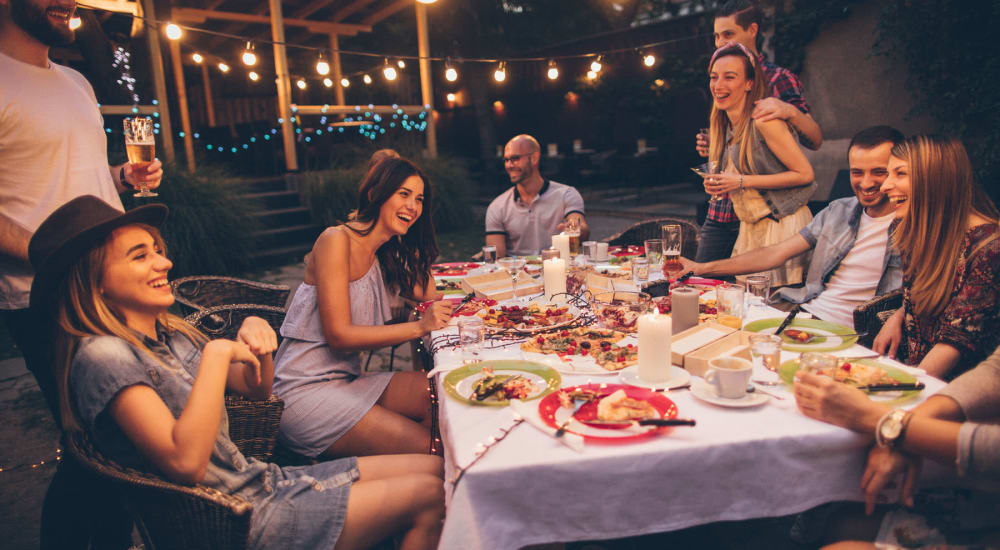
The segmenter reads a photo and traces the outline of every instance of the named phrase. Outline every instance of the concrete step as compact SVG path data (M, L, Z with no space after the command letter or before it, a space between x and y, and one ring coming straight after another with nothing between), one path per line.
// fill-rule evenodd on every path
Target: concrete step
M279 190L275 191L271 191L247 193L241 194L242 198L252 201L266 210L288 208L301 206L300 199L298 192L290 190Z
M271 248L261 249L252 253L251 257L264 265L279 265L302 260L305 254L311 250L313 243L301 243Z

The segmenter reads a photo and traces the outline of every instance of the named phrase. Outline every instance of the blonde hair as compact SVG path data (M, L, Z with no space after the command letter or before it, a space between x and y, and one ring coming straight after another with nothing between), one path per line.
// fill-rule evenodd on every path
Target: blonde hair
M912 137L893 147L891 155L908 163L910 195L905 207L907 211L893 235L893 246L907 257L905 274L910 283L910 295L914 313L920 316L936 316L941 314L948 304L955 282L959 254L968 229L969 220L972 215L982 216L994 224L998 223L995 206L974 184L971 165L966 151L960 141L952 138L928 135ZM982 243L968 255L974 254L993 239L995 235Z
M62 285L59 289L55 307L58 326L56 332L55 378L58 390L63 427L67 429L82 429L69 396L69 379L71 362L82 339L89 336L113 336L121 338L137 349L148 354L169 369L146 345L141 337L126 325L124 318L107 303L100 291L109 246L113 239L113 232L71 266ZM160 325L170 332L179 331L197 344L204 344L209 339L182 318L164 312L157 317ZM155 227L142 224L134 224L148 232L162 252L166 254L165 244L161 235Z
M733 139L739 143L739 158L732 161L741 174L755 174L752 143L757 132L751 115L755 102L766 97L769 89L761 70L755 69L756 59L752 59L746 49L736 44L722 46L714 55L709 70L709 74L717 61L724 57L739 57L743 62L746 78L752 81L752 85L745 98L740 119L733 128ZM722 158L726 148L726 132L731 124L726 112L717 108L714 99L710 117L709 146L709 160L718 163L718 172L726 169L722 164Z

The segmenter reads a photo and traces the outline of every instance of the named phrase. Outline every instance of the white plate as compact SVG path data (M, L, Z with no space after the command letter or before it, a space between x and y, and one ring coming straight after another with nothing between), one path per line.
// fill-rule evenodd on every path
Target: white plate
M694 396L703 401L713 404L725 407L743 408L759 406L769 401L770 397L761 393L747 393L744 397L737 399L731 399L718 396L714 386L699 378L697 379L692 379L691 391Z
M521 376L529 381L533 384L534 389L525 400L529 400L537 396L546 390L547 384L546 379L534 373L514 369L510 370L502 368L498 368L494 370L494 374L502 374L512 376ZM466 377L457 383L455 387L456 391L461 395L467 397L473 394L473 385L485 376L481 373L477 373Z
M622 382L630 385L652 389L668 389L686 384L691 380L691 376L689 372L679 367L675 366L670 366L670 378L663 382L650 382L640 379L638 372L638 365L634 365L620 370L620 377Z
M558 355L533 352L521 352L525 360L539 363L549 366L561 373L568 374L591 375L613 375L618 373L618 371L610 371L600 367L592 357L575 356L569 361L561 359Z

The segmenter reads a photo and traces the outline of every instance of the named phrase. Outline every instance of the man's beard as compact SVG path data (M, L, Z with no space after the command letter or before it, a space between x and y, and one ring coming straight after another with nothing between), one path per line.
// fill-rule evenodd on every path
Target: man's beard
M60 46L72 43L75 37L75 32L66 25L53 25L46 14L46 10L38 7L27 0L10 0L10 15L13 22L34 38L48 46Z

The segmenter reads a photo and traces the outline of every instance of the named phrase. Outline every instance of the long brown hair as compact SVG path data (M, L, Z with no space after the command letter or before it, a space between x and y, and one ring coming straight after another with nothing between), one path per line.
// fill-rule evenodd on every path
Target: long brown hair
M741 174L754 174L755 169L752 151L752 144L757 130L750 115L754 107L755 102L766 97L769 92L769 88L763 77L763 73L755 67L757 59L744 47L734 42L721 47L714 54L708 70L709 74L717 61L722 58L731 56L740 58L743 63L746 78L752 81L752 85L745 98L740 119L733 128L733 139L739 143L739 159L731 159ZM721 165L726 146L726 133L732 124L725 110L718 109L713 98L710 118L709 159L718 163L718 171L723 171L726 167Z
M893 236L893 245L907 257L905 274L910 283L910 294L915 314L922 316L939 316L948 304L955 283L956 267L971 215L979 215L994 224L998 223L995 206L975 184L968 155L961 142L955 139L936 135L921 135L912 137L893 147L891 155L908 163L910 190L906 216L901 220ZM974 254L990 240L986 240L968 255Z
M58 326L56 332L56 355L54 365L63 427L69 429L81 429L80 425L69 395L69 379L71 362L82 339L89 336L117 336L157 360L157 356L146 346L141 336L127 326L123 317L104 298L100 291L108 248L113 239L113 232L102 242L81 257L69 270L63 283L59 288L54 311ZM204 344L208 339L191 325L179 317L164 312L158 316L158 323L169 331L179 331L197 344ZM162 236L155 227L142 224L135 224L148 232L165 256L166 250Z
M389 157L383 159L367 172L360 186L357 212L355 219L359 224L369 224L365 229L359 229L346 225L350 230L360 235L367 235L373 230L379 218L382 205L389 200L409 177L416 176L422 180L424 187L424 197L421 214L405 235L391 238L377 250L377 257L383 271L383 278L390 287L403 294L410 294L418 283L423 288L429 283L430 266L438 258L438 251L432 218L434 192L430 181L416 165L406 159Z

